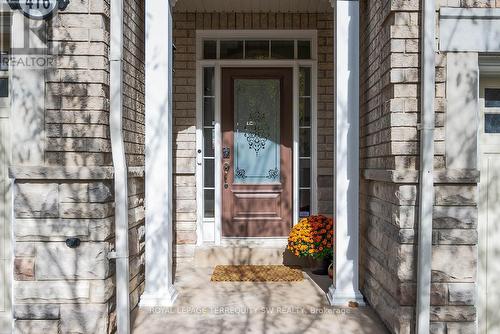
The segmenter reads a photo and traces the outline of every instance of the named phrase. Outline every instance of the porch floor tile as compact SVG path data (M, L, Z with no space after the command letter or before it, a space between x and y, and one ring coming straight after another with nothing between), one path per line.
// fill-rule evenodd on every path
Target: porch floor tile
M135 310L132 319L132 333L137 334L177 333L184 334L199 333L203 334L250 333L263 334L308 333L338 333L345 334L356 333L377 334L388 333L375 313L368 307L354 309L350 308L331 308L323 291L326 287L325 280L319 281L319 286L310 277L314 275L306 274L303 282L281 283L274 282L264 283L242 282L210 282L213 268L177 268L175 284L179 295L174 307L170 308L147 309Z

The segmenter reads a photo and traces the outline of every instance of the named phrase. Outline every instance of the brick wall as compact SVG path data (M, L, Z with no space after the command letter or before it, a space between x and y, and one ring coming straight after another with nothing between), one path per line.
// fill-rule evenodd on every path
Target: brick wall
M370 303L393 333L410 333L414 331L415 322L418 208L419 131L417 127L420 116L420 24L421 14L420 1L369 1L361 2L361 176L360 202L361 206L361 288ZM452 170L447 169L445 156L444 133L446 110L446 56L438 53L436 57L436 120L434 165L436 173L433 231L431 333L457 332L471 333L475 331L474 322L476 318L474 293L476 277L477 211L476 186L477 180L474 171ZM473 3L468 1L440 1L458 6ZM474 4L479 7L495 1L479 1Z
M128 183L129 201L129 245L130 267L130 304L131 308L137 307L140 295L144 292L145 258L145 216L144 199L145 195L144 172L145 117L145 54L144 50L145 42L145 6L144 1L136 0L124 0L124 20L123 75L124 82L123 101L123 131L127 164L133 170L129 175Z
M125 0L124 5L124 60L123 64L124 74L124 106L123 127L127 160L128 166L144 166L145 113L144 95L145 93L145 68L144 70L145 56L144 48L145 42L145 22L144 1L132 0Z
M333 191L333 129L334 125L333 100L333 13L309 14L297 13L174 13L174 42L176 46L174 82L174 125L175 187L175 221L178 250L177 257L191 257L196 239L196 204L195 195L196 179L195 175L196 165L195 135L196 119L196 44L195 31L199 29L318 29L318 127L317 131L318 149L318 198L319 212L332 215Z
M109 63L108 59L109 43L109 5L104 1L73 1L65 11L60 13L49 23L49 45L52 53L58 55L56 69L48 72L46 80L46 111L45 126L47 141L45 156L45 164L56 166L108 166L112 164L109 131Z

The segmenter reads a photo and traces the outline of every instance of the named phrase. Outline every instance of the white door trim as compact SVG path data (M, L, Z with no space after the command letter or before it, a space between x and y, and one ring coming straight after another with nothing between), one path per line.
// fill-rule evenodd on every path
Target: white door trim
M236 241L222 240L222 224L221 220L222 206L222 192L220 187L221 159L222 144L221 135L221 71L222 67L285 67L293 69L293 114L293 198L294 212L293 221L298 222L299 176L298 172L299 162L299 154L298 79L299 67L304 66L311 67L312 96L311 121L312 138L311 165L311 213L317 213L317 64L317 30L196 30L196 50L197 54L196 71L196 147L197 155L196 162L197 212L197 245L231 245L235 242L239 243L236 239L251 239L253 243L257 242L262 245L283 244L283 238L223 238ZM279 39L311 39L311 60L202 60L203 39L229 39L242 39L263 38L268 40ZM202 76L204 67L215 67L215 73L215 186L215 206L214 219L204 219L203 182L203 87Z

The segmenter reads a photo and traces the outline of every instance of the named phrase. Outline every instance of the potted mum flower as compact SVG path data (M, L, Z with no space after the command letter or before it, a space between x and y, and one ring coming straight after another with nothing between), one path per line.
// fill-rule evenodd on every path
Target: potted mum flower
M301 219L298 224L293 227L288 238L288 249L295 255L299 257L311 257L317 260L321 260L323 264L321 268L313 271L313 273L318 274L327 275L329 266L332 264L333 256L333 219L320 215L316 215Z

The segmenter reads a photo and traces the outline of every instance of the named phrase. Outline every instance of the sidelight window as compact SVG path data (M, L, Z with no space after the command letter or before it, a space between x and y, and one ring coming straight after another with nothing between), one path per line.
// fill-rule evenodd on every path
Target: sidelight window
M215 131L215 71L214 67L205 67L203 70L203 135L204 139L203 148L203 177L204 181L203 186L204 201L203 205L204 207L203 214L204 218L208 218L213 219L215 215Z
M484 91L485 110L484 119L484 129L485 133L490 134L500 134L500 88L485 88Z
M311 205L312 201L311 197L312 161L312 127L311 116L312 112L311 108L312 102L311 75L311 67L300 67L299 72L299 159L299 217L306 217L311 215Z

